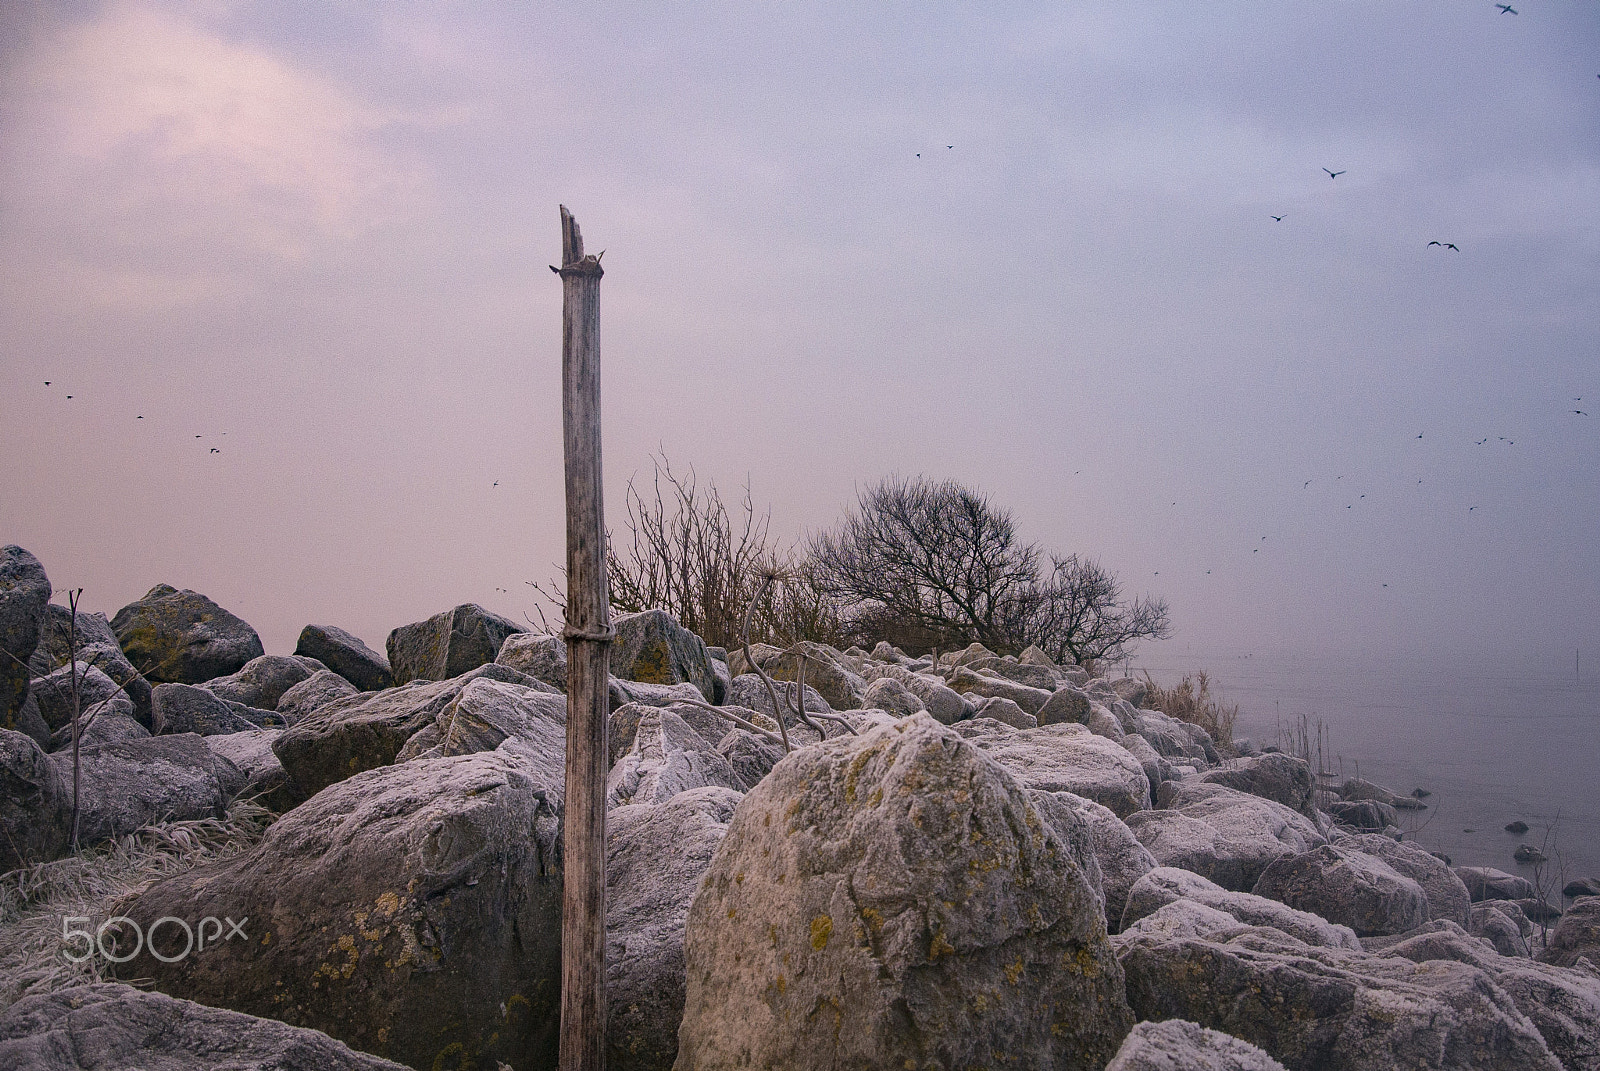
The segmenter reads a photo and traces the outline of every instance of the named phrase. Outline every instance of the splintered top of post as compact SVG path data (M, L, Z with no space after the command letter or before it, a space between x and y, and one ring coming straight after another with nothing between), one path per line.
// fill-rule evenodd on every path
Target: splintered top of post
M569 210L563 204L560 208L563 245L562 267L558 269L552 266L552 270L560 274L583 274L602 275L603 271L600 266L600 255L584 255L580 228Z

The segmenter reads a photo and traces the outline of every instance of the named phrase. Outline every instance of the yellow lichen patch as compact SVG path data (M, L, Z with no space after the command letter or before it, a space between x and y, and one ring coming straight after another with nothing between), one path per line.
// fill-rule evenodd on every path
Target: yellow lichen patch
M773 948L776 948L778 943L778 937L775 924L769 924L768 929L768 934L769 940Z
M819 915L812 919L810 927L812 949L820 951L826 947L833 929L833 921L829 915Z
M869 795L868 800L869 805L876 806L881 803L883 796L882 788L880 786L874 788Z
M785 976L781 974L777 976L776 983L777 992L781 995L786 992L787 985Z
M1024 970L1023 959L1019 956L1015 962L1005 967L1004 972L1009 983L1014 986L1018 985Z
M877 934L882 932L884 921L882 915L877 909L870 907L866 907L861 910L861 915L868 923L873 933Z
M400 910L400 897L395 893L391 891L380 894L375 903L375 910L386 917L392 917Z
M731 907L726 911L727 918L731 919L735 918L736 914L736 908Z
M634 662L631 679L641 682L668 685L675 683L669 647L665 639L660 639L642 647Z
M980 993L973 998L972 1005L974 1011L980 1015L987 1011L989 1002L986 994Z
M855 802L857 785L861 773L864 768L878 752L879 748L867 748L857 753L851 760L846 769L844 785L845 797L848 802Z
M929 958L936 961L942 956L955 953L956 949L946 940L942 932L936 932L933 937L930 948Z
M382 1026L377 1031L377 1038L380 1044L387 1044L389 1035L389 1026Z

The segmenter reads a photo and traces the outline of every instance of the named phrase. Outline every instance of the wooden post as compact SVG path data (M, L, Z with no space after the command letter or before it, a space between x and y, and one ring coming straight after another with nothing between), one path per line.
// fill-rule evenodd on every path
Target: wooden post
M584 255L579 225L564 206L560 208L563 237L562 268L554 269L563 279L563 396L567 555L567 594L564 636L568 644L567 737L563 854L562 992L559 1062L561 1071L604 1071L607 1012L605 992L605 787L607 767L610 620L602 498L599 305L600 257Z

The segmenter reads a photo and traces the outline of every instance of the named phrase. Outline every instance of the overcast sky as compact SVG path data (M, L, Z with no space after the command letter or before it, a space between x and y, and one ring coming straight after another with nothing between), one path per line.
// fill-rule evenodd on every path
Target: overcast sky
M37 553L55 583L109 614L159 581L202 591L257 626L270 652L288 652L306 622L345 626L380 649L389 629L468 600L519 618L562 557L558 203L574 210L591 251L603 249L604 441L609 520L620 521L624 483L659 449L730 491L747 479L786 539L832 523L862 486L892 472L961 479L1014 510L1026 538L1101 558L1130 588L1169 599L1177 644L1347 652L1391 648L1600 654L1600 10L1592 0L1430 3L594 5L0 2L0 537Z

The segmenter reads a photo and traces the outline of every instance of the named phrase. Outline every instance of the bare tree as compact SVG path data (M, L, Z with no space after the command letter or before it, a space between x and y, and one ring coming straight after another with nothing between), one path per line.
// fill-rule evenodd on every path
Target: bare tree
M748 481L736 506L730 509L713 481L700 482L693 468L677 472L665 455L652 455L653 472L647 486L636 476L627 483L625 538L608 538L607 563L611 602L616 612L629 613L658 608L669 610L682 625L712 645L733 648L742 642L746 629L755 640L785 647L802 639L833 643L843 635L837 607L810 583L805 561L797 561L792 546L782 545L770 535L770 510L757 512ZM557 607L564 606L565 594L561 583L528 584Z
M1076 555L1051 558L1051 572L1042 572L1043 552L1037 544L1019 541L1011 511L994 506L985 495L952 481L889 477L858 495L857 508L849 512L836 530L813 537L808 546L809 575L818 591L849 606L848 622L859 643L881 638L907 648L953 647L976 641L996 651L1014 653L1035 643L1056 659L1083 661L1118 657L1136 640L1167 635L1167 607L1150 596L1124 603L1120 585L1107 570Z

